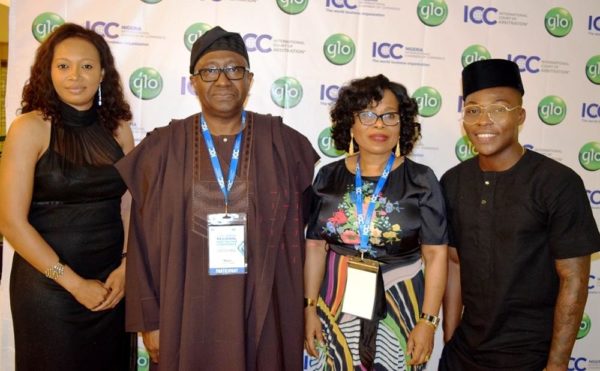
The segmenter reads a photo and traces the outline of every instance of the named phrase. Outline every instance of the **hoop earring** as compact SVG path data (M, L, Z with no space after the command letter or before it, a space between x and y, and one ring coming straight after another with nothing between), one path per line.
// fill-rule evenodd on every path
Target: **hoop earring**
M398 141L395 151L395 157L397 158L401 156L400 142L400 138L399 137Z
M350 142L349 147L348 156L353 156L355 152L354 149L354 137L352 131L350 131Z
M102 106L102 97L101 86L101 82L98 88L98 106Z

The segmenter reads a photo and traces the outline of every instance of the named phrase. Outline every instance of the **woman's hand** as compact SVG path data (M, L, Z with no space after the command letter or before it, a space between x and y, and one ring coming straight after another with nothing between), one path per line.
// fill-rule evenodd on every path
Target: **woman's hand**
M122 259L120 266L113 271L109 276L103 286L109 291L109 294L101 305L93 309L94 311L98 311L115 308L119 302L123 299L125 292L125 259Z
M308 354L313 357L318 357L317 344L324 344L324 339L322 333L322 327L321 322L316 311L316 306L309 306L304 309L305 325L305 348Z
M425 363L429 360L433 347L435 328L420 320L409 335L407 346L407 350L410 357L409 365L416 365Z
M76 300L90 310L95 311L99 308L109 295L109 291L100 280L89 279L81 279L68 291L73 295Z

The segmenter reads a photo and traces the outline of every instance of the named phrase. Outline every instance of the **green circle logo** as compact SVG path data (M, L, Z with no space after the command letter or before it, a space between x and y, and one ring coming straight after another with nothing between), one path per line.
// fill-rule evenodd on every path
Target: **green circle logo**
M600 167L600 142L588 142L580 149L579 154L579 162L583 168L589 171L597 171Z
M148 67L143 67L134 71L129 78L129 86L132 93L137 97L143 100L150 100L156 98L161 93L163 86L163 80L160 74L156 69Z
M271 100L278 106L284 108L292 108L299 104L302 99L303 94L303 90L302 86L298 80L292 77L285 76L276 80L271 87Z
M580 327L577 334L576 339L580 339L586 336L587 336L591 329L591 320L588 314L584 312L580 326Z
M588 60L586 64L586 73L587 77L592 83L596 84L600 84L600 55L595 55Z
M32 25L32 33L34 37L38 42L42 42L58 27L65 23L64 19L56 13L46 12L39 15L33 20Z
M335 158L341 156L346 152L335 149L335 142L331 136L331 127L328 127L321 131L318 137L318 146L321 152L328 157Z
M298 14L302 12L307 8L309 0L275 0L278 6L284 13L292 15Z
M323 46L323 51L328 61L336 65L344 65L350 62L355 55L356 47L352 39L348 36L344 34L339 33L331 35L327 38Z
M137 349L138 353L137 360L137 366L136 370L139 371L147 371L149 370L150 362L149 354L148 353L144 347L138 347Z
M193 45L196 40L206 32L213 27L203 22L199 22L191 25L185 30L184 35L184 43L189 52L191 50Z
M461 57L461 61L463 68L472 63L477 61L490 59L491 55L489 51L482 45L475 44L471 45L464 50Z
M462 162L471 158L477 155L478 153L473 145L467 136L462 136L457 142L455 146L455 154L458 160Z
M569 11L563 8L556 7L549 10L546 14L544 20L544 24L546 29L552 36L559 37L563 37L570 33L573 25L573 20L572 16Z
M563 121L566 116L567 108L565 101L561 97L551 95L546 97L542 99L538 105L538 116L545 124L550 125L555 125L559 124Z
M430 117L436 115L440 110L442 103L442 98L438 91L430 86L425 86L418 89L413 93L412 97L417 101L419 108L419 115L423 117Z
M448 7L445 0L420 0L417 6L417 14L421 22L426 25L435 27L441 25L446 19L448 15Z

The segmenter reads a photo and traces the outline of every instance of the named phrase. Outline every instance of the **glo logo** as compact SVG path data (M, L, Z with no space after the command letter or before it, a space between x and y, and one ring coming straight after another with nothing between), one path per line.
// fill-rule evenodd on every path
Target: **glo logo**
M485 8L481 6L470 7L466 5L464 7L464 15L463 19L465 23L471 22L477 24L481 24L494 25L498 22L495 17L498 12L498 8L491 7Z
M341 88L337 85L323 85L323 83L320 87L320 101L322 102L326 102L328 103L336 101L338 97L339 88Z
M191 50L193 45L196 40L206 32L213 27L203 22L199 22L191 25L185 30L184 35L184 43L189 52Z
M600 55L595 55L588 60L586 64L586 73L587 77L592 83L596 84L600 84Z
M261 34L249 33L242 36L248 51L253 52L258 51L262 53L268 53L272 51L268 43L272 40L272 36L267 34Z
M138 350L137 363L137 371L149 371L150 367L150 360L149 355L145 348L143 347L138 347L137 352Z
M546 97L542 99L538 105L538 116L545 124L550 125L556 125L561 123L564 119L567 111L567 107L565 101L560 97L551 95Z
M379 43L374 41L372 44L372 58L392 59L399 60L403 57L401 53L404 46L402 44L396 43L383 42Z
M414 92L412 96L417 102L419 109L419 115L423 117L429 117L433 116L438 113L441 107L442 103L442 98L438 91L430 86L425 86L421 87Z
M120 36L112 29L120 27L119 23L114 22L94 21L93 22L88 20L85 26L86 28L95 32L106 38L111 39L115 39Z
M589 171L597 171L600 167L600 142L588 142L580 149L579 154L579 161L582 167Z
M64 19L56 13L46 12L39 15L33 20L32 25L32 33L35 39L40 43L44 41L56 28L65 23Z
M461 57L461 61L463 68L472 63L478 61L492 58L490 52L482 45L475 44L471 45L464 50Z
M307 7L309 0L277 0L276 2L278 6L284 13L292 15L298 14L304 11Z
M132 93L137 97L143 100L150 100L156 98L161 93L163 86L163 79L158 71L149 67L143 67L134 71L130 77L129 82L129 86Z
M331 136L331 128L329 127L321 131L318 137L318 146L321 152L325 155L333 158L338 157L344 154L345 152L336 149L333 138Z
M302 99L303 94L303 90L302 86L298 80L292 77L285 76L278 79L271 85L271 97L273 102L278 106L284 108L292 108L299 104Z
M573 20L572 16L569 11L560 7L556 7L549 10L546 14L544 20L544 24L546 29L552 36L559 37L563 37L569 34L572 28L573 24Z
M342 8L351 9L356 9L358 5L355 5L354 1L348 0L326 0L326 7L333 7L339 9L344 9Z
M354 57L356 51L356 47L352 39L348 36L344 34L339 33L331 35L327 38L323 46L323 51L328 61L336 65L344 65L350 62Z
M591 320L588 314L584 312L582 319L576 338L579 339L583 338L583 337L587 336L591 329Z
M471 158L477 155L478 153L470 141L467 136L462 136L457 142L455 146L455 153L458 160L462 162Z
M541 60L540 56L514 55L509 54L507 59L516 63L519 67L520 72L538 73L540 70L538 64Z
M594 16L590 15L588 18L588 30L591 31L600 31L600 16Z
M445 0L420 0L417 6L417 14L421 22L426 25L434 27L442 24L446 19L448 15L448 7Z

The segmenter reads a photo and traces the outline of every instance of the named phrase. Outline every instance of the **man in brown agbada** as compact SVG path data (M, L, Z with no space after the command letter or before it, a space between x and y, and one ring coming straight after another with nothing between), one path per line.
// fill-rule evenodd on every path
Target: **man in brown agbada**
M302 366L303 326L303 294L302 271L304 252L302 194L311 184L317 154L304 136L282 123L281 118L244 111L244 104L253 78L245 45L239 34L228 32L217 26L204 34L193 44L190 66L191 81L200 101L202 112L181 120L172 120L168 126L154 130L127 156L116 165L128 186L133 198L128 250L126 312L127 331L141 331L152 360L151 370L299 370ZM209 154L210 143L203 136L201 122L206 122L226 184L237 134L242 133L236 176L228 197L228 212L247 214L247 236L245 241L247 274L209 275L207 219L208 214L225 213L225 197L218 183Z

